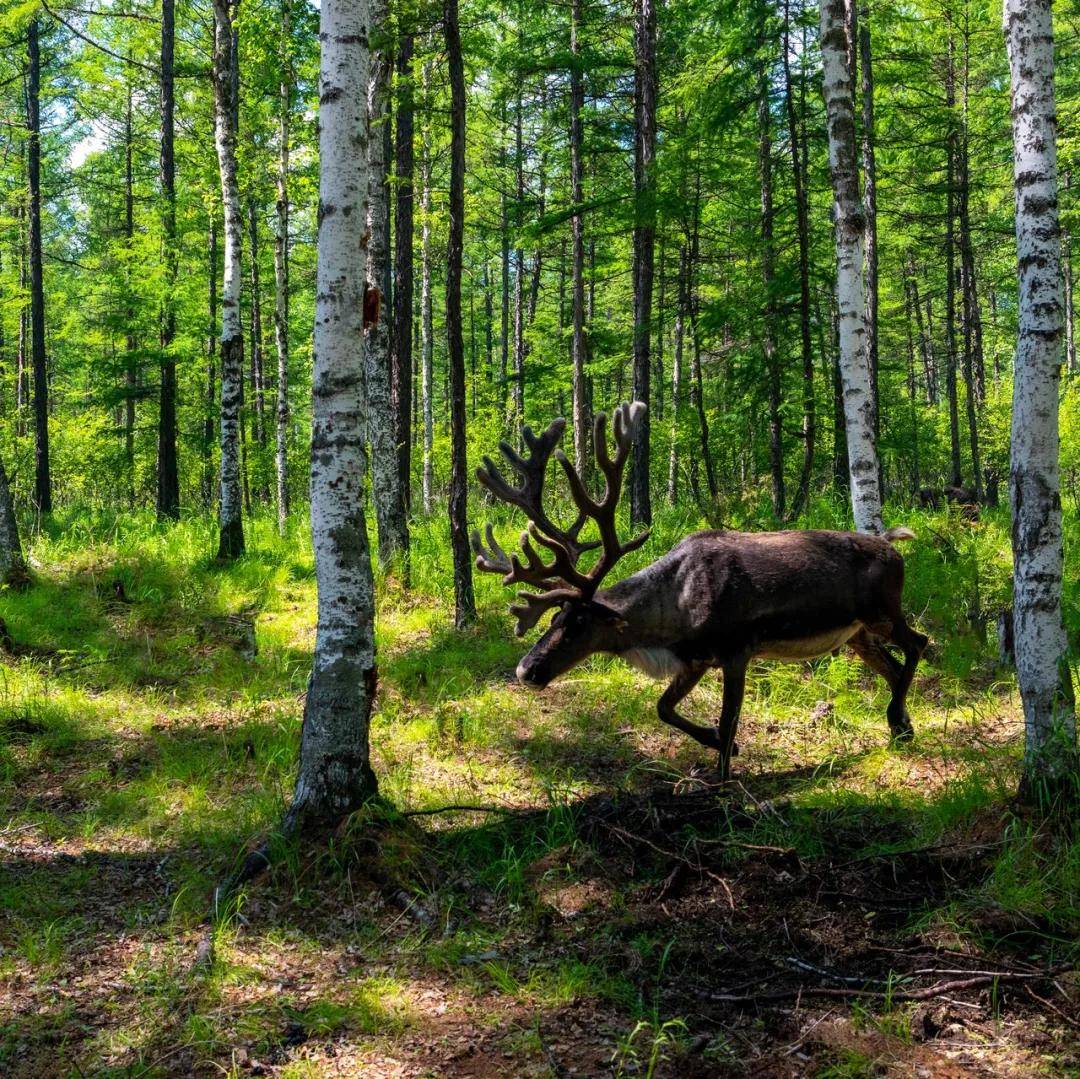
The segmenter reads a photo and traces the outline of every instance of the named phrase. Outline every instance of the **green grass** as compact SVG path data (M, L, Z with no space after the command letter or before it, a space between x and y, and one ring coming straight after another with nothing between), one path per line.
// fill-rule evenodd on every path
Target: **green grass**
M0 811L5 871L0 876L0 978L17 991L20 1008L0 1038L0 1068L45 1052L54 1035L74 1039L84 1071L168 1075L178 1059L230 1071L237 1041L301 1075L306 1064L283 1032L296 1027L306 1046L348 1045L372 1053L408 1032L437 1039L428 1001L434 993L453 1014L493 1024L510 1008L522 1059L543 1061L545 1043L526 1018L587 1006L620 1017L607 1056L660 1075L689 1043L667 998L685 961L680 937L640 914L641 897L658 893L669 869L641 860L629 885L604 881L582 822L600 798L693 779L706 755L654 719L658 687L611 658L596 657L541 695L525 693L510 678L525 643L513 639L499 581L478 576L479 624L463 634L452 630L444 519L414 521L413 592L380 577L377 634L381 682L371 741L386 806L356 816L319 854L282 847L275 873L213 924L214 963L202 972L191 967L212 889L252 839L272 830L290 797L314 633L315 587L310 542L299 520L282 539L269 518L248 521L248 554L231 567L214 565L214 522L197 518L161 528L149 516L72 511L55 517L29 545L36 582L24 595L0 591L0 611L22 653L0 663ZM897 510L888 516L913 526L920 539L906 547L908 609L934 642L910 702L918 736L909 748L888 746L883 686L846 655L799 666L759 665L750 677L736 769L758 804L666 835L666 847L691 854L711 842L716 870L732 878L757 871L759 847L793 848L806 863L897 857L935 846L981 847L980 872L900 919L904 932L945 934L960 947L1016 947L1064 962L1077 957L1080 928L1080 848L1068 828L1014 811L1023 730L1012 675L995 665L992 620L1008 593L1008 515L990 510L976 527L949 514ZM660 512L650 543L627 559L626 571L648 562L701 522L684 510ZM687 702L687 714L706 723L719 712L720 680L709 676ZM1077 546L1066 542L1066 621L1071 634L1079 631ZM596 928L573 948L545 926L575 923L561 903L577 903ZM58 978L74 984L96 1024L80 1026L51 994ZM516 815L460 812L407 820L395 813L459 803L524 811ZM863 1024L899 1039L907 1013L868 1005ZM853 1049L835 1052L818 1074L854 1075L874 1066ZM709 1051L718 1062L739 1051L722 1031L710 1031ZM839 524L842 508L820 501L806 524ZM94 978L126 989L93 991ZM252 622L257 655L247 652Z

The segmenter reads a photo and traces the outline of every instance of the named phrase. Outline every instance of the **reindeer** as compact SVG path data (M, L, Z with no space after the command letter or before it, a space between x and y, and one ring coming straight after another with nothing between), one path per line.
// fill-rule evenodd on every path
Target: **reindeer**
M521 481L512 486L488 456L477 471L478 480L495 498L521 509L530 523L520 538L521 554L508 555L486 525L486 544L475 529L471 540L479 570L503 575L503 582L541 590L518 592L516 635L520 637L550 611L557 611L547 631L518 664L516 674L520 683L540 690L595 652L615 654L651 676L670 680L656 707L661 720L718 752L721 776L728 778L748 665L754 658L801 662L850 647L893 691L886 715L893 739L906 742L914 736L905 699L928 638L910 627L902 610L903 560L893 543L914 537L908 528L892 528L881 537L841 531L738 532L711 530L692 534L651 565L605 589L599 587L621 557L645 544L648 530L623 543L615 530L625 464L647 408L642 402L620 405L614 413L614 457L608 451L606 415L596 416L593 447L606 490L597 502L590 494L583 476L558 447L566 422L556 418L540 436L523 428L524 456L504 441L499 447ZM723 671L723 706L714 730L679 716L676 707L713 667ZM556 524L543 508L544 475L553 452L564 473L578 514L568 529ZM584 553L600 550L589 570L578 565ZM581 532L592 521L600 538L584 541ZM903 664L887 649L890 644L903 652ZM549 563L534 544L550 553Z

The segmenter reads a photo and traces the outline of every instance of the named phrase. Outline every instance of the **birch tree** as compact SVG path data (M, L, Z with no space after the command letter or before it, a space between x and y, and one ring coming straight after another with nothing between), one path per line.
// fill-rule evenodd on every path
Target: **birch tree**
M1031 798L1059 785L1074 762L1076 735L1074 703L1061 610L1062 556L1062 524L1059 485L1058 397L1062 358L1063 302L1060 271L1060 237L1057 196L1053 34L1051 0L1004 0L1003 24L1010 65L1019 295L1019 327L1015 357L1010 472L1014 566L1014 627L1016 664L1025 717L1026 741L1023 792Z
M286 824L292 830L311 825L332 825L375 794L378 786L369 759L368 726L376 682L374 632L374 589L362 499L366 465L361 411L364 392L362 315L365 285L361 255L366 244L368 169L367 95L369 0L323 0L320 19L319 213L314 351L311 481L311 521L318 593L318 617L314 660L305 706L298 777Z
M874 432L874 402L866 346L866 310L863 283L863 243L864 215L859 192L853 97L853 80L849 63L844 0L822 0L820 11L821 50L824 64L823 90L827 115L829 160L834 198L836 254L836 292L839 323L839 359L849 464L850 489L855 527L862 532L879 533L882 529L878 463Z
M218 558L228 561L244 553L240 464L240 414L243 391L244 349L240 304L242 283L241 254L243 219L237 173L236 87L233 74L235 41L233 31L235 8L233 0L214 0L214 38L213 71L215 143L218 160L224 215L224 263L221 304L220 496L219 513L220 536Z

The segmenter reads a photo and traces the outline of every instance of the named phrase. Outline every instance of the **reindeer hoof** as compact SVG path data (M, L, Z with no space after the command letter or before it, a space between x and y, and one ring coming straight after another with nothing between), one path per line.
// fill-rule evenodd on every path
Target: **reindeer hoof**
M914 739L914 730L909 719L906 724L891 728L891 742L899 745L910 744Z

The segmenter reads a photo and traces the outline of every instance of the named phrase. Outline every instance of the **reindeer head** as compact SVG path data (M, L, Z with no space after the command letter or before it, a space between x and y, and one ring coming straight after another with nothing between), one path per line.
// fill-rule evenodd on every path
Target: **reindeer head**
M593 444L597 463L606 481L605 493L599 501L592 500L581 475L558 447L566 422L558 418L538 437L526 426L522 435L529 456L519 455L505 440L499 448L520 478L519 486L511 486L488 456L477 472L478 481L497 498L521 509L530 522L520 538L521 554L508 555L496 540L490 524L485 527L486 546L475 529L471 538L479 570L502 574L504 585L527 584L542 591L518 591L520 602L509 609L517 617L516 636L521 636L549 610L560 608L546 633L520 662L516 674L520 682L540 689L589 655L602 650L612 650L622 625L619 614L594 597L604 578L623 555L640 547L648 537L648 530L622 545L616 531L616 512L629 453L647 408L642 402L619 405L614 415L615 456L608 454L606 414L596 415ZM554 523L543 508L542 499L546 469L553 452L565 475L579 515L568 529ZM583 553L600 549L596 563L586 572L577 567ZM589 520L596 524L600 540L585 542L578 537ZM551 553L552 562L546 563L533 542Z

